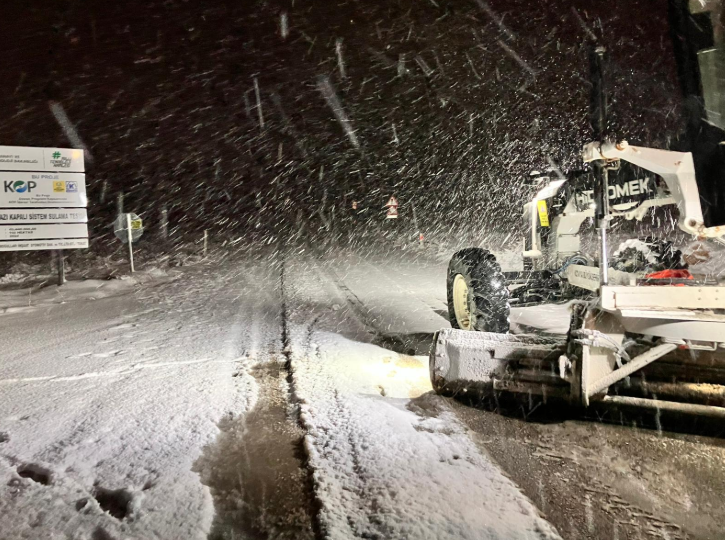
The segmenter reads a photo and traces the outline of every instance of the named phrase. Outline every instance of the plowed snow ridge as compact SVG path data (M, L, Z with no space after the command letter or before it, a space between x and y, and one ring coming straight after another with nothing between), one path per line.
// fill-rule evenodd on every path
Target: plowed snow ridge
M294 387L303 424L308 431L306 445L322 510L320 518L323 530L333 539L356 538L415 539L559 539L553 527L540 516L537 509L486 455L482 454L440 398L431 394L425 358L404 356L361 341L369 341L371 336L349 309L334 309L346 300L309 265L299 266L287 274L295 277L288 292L291 297L289 319ZM309 328L311 313L321 314L314 328ZM342 327L348 337L339 334Z

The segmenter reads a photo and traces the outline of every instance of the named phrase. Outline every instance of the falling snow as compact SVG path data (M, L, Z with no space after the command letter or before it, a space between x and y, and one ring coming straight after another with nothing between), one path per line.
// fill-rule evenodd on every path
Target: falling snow
M432 392L427 354L435 332L449 326L445 268L452 253L462 247L487 246L509 272L523 270L522 204L536 192L526 180L531 170L550 170L558 179L581 167L581 147L589 138L587 49L593 40L608 47L609 134L640 146L668 147L682 130L682 104L664 2L557 0L430 0L307 2L300 0L153 0L129 7L115 2L10 2L5 11L1 145L82 148L86 157L90 248L65 254L70 283L58 289L47 252L0 253L0 538L284 538L693 539L718 538L725 518L722 429L701 422L672 429L659 407L651 417L575 418L545 407L531 392L519 403L475 398L445 399ZM651 210L641 222L612 224L612 250L629 239L662 233L684 251L694 272L713 283L725 276L725 250L682 234L671 211ZM569 303L511 311L512 330L566 335L570 325ZM126 250L113 235L111 223L121 210L141 215L146 232L135 249L140 274L128 277ZM596 252L595 234L582 232L583 252ZM398 219L385 219L391 195L399 200Z

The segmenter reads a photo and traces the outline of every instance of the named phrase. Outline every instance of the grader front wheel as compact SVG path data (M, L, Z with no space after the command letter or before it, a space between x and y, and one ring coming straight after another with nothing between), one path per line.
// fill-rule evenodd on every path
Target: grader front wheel
M451 326L456 329L503 333L509 332L509 293L504 275L494 256L486 250L479 248L468 248L459 251L453 255L448 267L447 286L448 308Z

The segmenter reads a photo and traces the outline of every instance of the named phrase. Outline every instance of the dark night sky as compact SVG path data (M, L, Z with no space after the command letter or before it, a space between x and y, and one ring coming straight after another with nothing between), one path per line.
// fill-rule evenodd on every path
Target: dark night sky
M127 193L127 208L143 214L151 227L161 203L171 206L172 223L183 231L196 224L237 235L254 225L270 232L309 217L328 192L328 201L342 206L349 198L359 199L376 211L391 192L417 205L419 217L431 227L506 225L517 219L524 190L518 179L531 169L545 167L548 156L574 167L578 150L587 137L586 33L573 10L611 51L610 76L614 131L639 144L664 144L677 127L679 98L667 25L665 0L616 0L488 1L489 14L473 0L300 1L178 0L135 2L11 0L4 5L0 108L0 142L10 145L66 146L70 145L48 108L50 99L62 104L95 159L88 176L94 241L103 243L117 190ZM361 148L354 148L318 88L319 77L328 77L351 122ZM260 129L254 105L253 77L259 80L266 129ZM335 44L341 38L346 77L339 72ZM280 13L288 14L289 34L285 40L280 35Z

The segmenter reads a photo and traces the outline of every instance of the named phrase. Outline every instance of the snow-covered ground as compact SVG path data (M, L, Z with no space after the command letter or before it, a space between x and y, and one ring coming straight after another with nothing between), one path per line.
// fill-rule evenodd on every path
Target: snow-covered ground
M179 276L177 272L162 270L154 267L137 273L132 276L124 275L117 279L90 279L79 281L69 281L60 287L55 285L49 286L45 283L32 283L26 286L21 285L22 281L15 283L10 279L3 281L0 277L0 284L14 283L11 287L6 287L0 294L0 314L4 314L36 311L40 307L71 302L89 301L94 302L100 299L122 295L132 291L139 286L147 284L159 284L174 280ZM9 274L5 278L14 278L15 274ZM55 275L48 280L54 282Z
M0 293L0 396L0 538L145 539L272 537L280 538L477 539L609 538L651 530L675 538L712 538L720 515L713 505L725 491L725 478L714 468L725 456L717 441L642 435L639 430L584 423L542 427L459 404L431 393L426 355L434 332L448 325L445 292L446 263L411 254L364 256L346 250L319 255L303 251L280 254L270 248L138 280L71 283L66 288L32 291L30 303L22 304L17 290ZM559 332L569 319L565 304L555 311L512 311L512 320L523 326L542 325Z
M266 269L258 270L251 265L242 272L237 269L197 269L174 283L120 288L124 295L93 300L84 294L74 302L71 291L82 286L70 283L65 290L67 302L44 304L0 317L0 340L3 344L0 365L0 532L1 538L204 538L215 514L211 497L192 468L204 445L211 443L218 434L217 424L224 415L245 413L255 402L256 385L246 368L258 352L267 353L270 335L277 323L277 301L264 295L265 287L249 294L268 279Z

